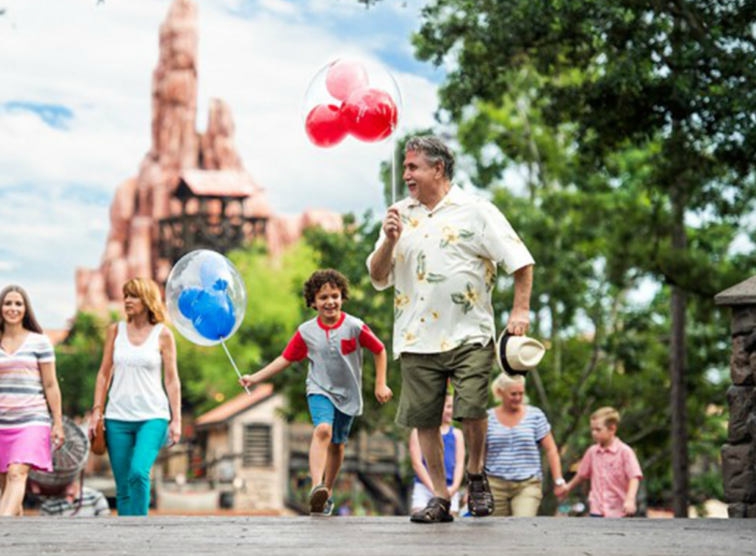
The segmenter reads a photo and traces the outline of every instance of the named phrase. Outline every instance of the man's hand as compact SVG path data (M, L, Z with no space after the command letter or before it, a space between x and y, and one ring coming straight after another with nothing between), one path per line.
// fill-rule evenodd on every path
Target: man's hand
M528 332L530 325L530 316L529 311L523 310L513 309L507 325L507 330L511 335L518 336L524 335Z
M398 209L392 206L388 211L383 223L383 230L386 236L387 240L393 244L396 243L401 235L403 228L400 215Z
M375 388L375 395L377 400L382 404L386 403L386 402L390 401L393 396L392 390L386 385L377 385Z

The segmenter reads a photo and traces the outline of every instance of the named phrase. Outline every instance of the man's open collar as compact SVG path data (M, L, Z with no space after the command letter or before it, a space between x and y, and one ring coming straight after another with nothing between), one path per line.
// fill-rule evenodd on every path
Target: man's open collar
M461 204L464 193L460 187L456 183L452 183L451 188L444 197L431 212L434 212L443 207L457 205ZM417 198L410 198L410 202L407 204L408 208L413 208L422 207L427 209Z

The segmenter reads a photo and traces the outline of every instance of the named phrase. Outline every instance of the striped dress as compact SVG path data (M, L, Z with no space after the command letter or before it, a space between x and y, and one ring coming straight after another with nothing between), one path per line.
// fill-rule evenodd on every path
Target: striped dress
M0 347L0 473L6 473L11 464L26 464L32 468L48 472L53 470L50 441L52 421L44 391L41 373L41 364L54 362L54 353L52 345L47 337L41 334L30 332L16 351L10 355Z
M485 469L487 474L496 477L509 481L523 481L534 477L542 479L540 443L548 434L551 428L543 411L538 408L527 405L526 414L515 427L506 427L499 422L494 409L488 411L487 447Z
M39 425L50 426L52 422L43 388L40 363L54 362L55 358L52 344L46 335L30 332L15 353L8 354L0 347L0 429L14 429Z

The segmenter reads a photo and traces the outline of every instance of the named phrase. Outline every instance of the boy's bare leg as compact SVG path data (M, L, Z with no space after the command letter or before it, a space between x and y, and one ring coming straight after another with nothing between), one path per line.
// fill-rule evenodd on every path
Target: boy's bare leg
M422 454L426 462L428 470L433 486L435 496L440 497L446 500L450 500L450 494L446 484L446 476L444 464L444 447L440 427L431 427L429 428L418 428L418 437Z
M484 467L484 458L487 430L487 418L481 419L463 419L463 432L468 453L467 471L474 474L478 474L482 472Z
M328 424L322 423L314 428L309 455L309 464L313 487L323 483L329 446L331 445L332 433L332 426Z
M324 483L329 492L329 496L332 495L334 486L343 463L345 451L345 444L335 444L331 443L328 448L327 458L325 470L325 479Z

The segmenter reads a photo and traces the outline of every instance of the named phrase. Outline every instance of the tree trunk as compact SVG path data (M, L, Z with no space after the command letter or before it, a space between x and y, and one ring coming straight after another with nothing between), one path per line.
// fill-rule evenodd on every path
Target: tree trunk
M673 480L673 508L675 517L688 517L688 494L689 486L688 465L687 418L686 403L687 395L686 378L687 370L686 343L686 308L687 302L685 290L674 284L671 293L671 330L670 353L671 405L671 437ZM673 251L682 255L687 248L687 240L684 219L685 203L683 186L674 187L671 195L673 215L672 243Z

